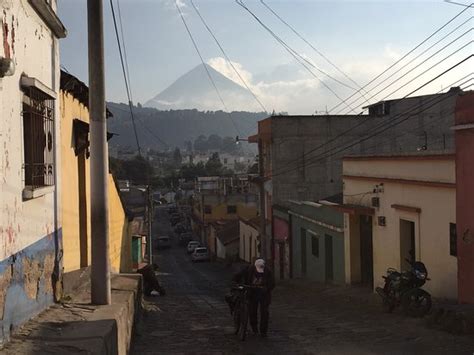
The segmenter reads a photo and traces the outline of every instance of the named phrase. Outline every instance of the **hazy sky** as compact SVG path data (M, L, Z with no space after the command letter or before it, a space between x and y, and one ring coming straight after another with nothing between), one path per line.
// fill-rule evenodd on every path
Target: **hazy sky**
M327 1L267 0L268 4L281 15L321 51L361 85L365 83L463 9L440 0L432 1L347 1L337 0ZM268 109L293 113L312 113L338 102L334 95L317 81L301 66L246 12L232 0L193 0L224 48ZM145 102L164 89L180 76L200 63L172 0L120 0L134 101ZM87 41L86 0L59 0L59 15L68 30L68 37L60 41L62 66L87 83ZM104 0L105 21L107 100L127 102L111 15L109 0ZM256 0L247 0L246 4L273 30L305 57L334 76L345 80ZM231 73L216 45L187 0L178 0L204 57L213 67L232 78ZM438 81L429 88L431 92L472 71L474 60L443 81ZM432 59L433 64L474 38L472 32ZM352 93L326 78L325 83L341 96ZM473 26L472 20L442 43L447 43ZM452 29L474 14L471 8L453 24ZM472 43L454 57L458 59L474 52ZM426 79L440 72L440 67L426 75ZM392 95L399 98L407 92L402 90ZM216 109L222 109L216 97ZM253 101L253 108L258 109Z

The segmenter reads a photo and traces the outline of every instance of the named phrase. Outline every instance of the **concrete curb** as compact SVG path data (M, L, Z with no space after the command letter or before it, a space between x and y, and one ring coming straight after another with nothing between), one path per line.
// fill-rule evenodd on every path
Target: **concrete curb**
M112 304L105 306L94 306L83 300L91 299L86 290L79 291L73 298L72 302L61 304L56 304L28 322L13 335L10 343L2 350L2 354L36 354L40 353L65 354L99 354L124 355L129 353L134 329L141 316L142 284L141 274L118 274L111 277L112 289Z
M464 335L474 334L474 306L470 305L454 305L440 304L434 306L431 312L426 317L426 323L428 327L443 330L453 334Z

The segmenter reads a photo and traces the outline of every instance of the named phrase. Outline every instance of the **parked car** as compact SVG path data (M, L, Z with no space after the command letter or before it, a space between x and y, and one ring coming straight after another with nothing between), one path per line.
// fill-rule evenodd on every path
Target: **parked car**
M171 219L170 217L170 222L172 226L174 226L181 221L181 217L178 215L172 215Z
M205 247L196 247L192 255L192 260L193 262L202 261L209 261L210 259L208 249Z
M167 236L162 236L158 238L157 241L156 245L158 249L170 248L171 246L170 238Z
M193 253L196 248L200 246L200 243L197 241L190 241L187 246L187 250L188 254L189 254Z
M187 246L188 243L192 240L193 240L193 234L188 232L186 233L182 233L179 237L179 245L182 246Z
M176 224L176 225L174 229L174 231L176 234L180 234L186 232L186 229L184 225L185 224L180 223Z

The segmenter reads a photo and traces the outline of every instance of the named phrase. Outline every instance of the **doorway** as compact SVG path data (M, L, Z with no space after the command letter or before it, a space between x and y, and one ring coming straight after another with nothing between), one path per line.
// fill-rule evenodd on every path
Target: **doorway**
M284 263L285 255L285 243L281 242L277 245L279 245L279 267L280 279L283 280L284 278L284 273L285 261Z
M415 262L415 223L411 221L400 219L400 262L401 270L409 270L411 266L409 264ZM406 261L409 260L410 262Z
M332 236L326 234L325 237L325 264L326 262L325 269L325 276L326 282L332 282L333 280L333 240Z
M366 286L373 287L373 251L372 228L372 216L364 215L360 215L360 249L361 271L361 283Z
M307 263L306 256L307 258L306 251L306 230L303 228L301 228L301 240L300 238L301 244L301 271L302 277L305 277L306 276L307 268Z
M87 201L86 178L86 161L85 150L78 155L77 163L78 165L78 201L79 223L79 238L80 266L81 268L89 266L88 259L88 237L87 218L88 220L87 211Z

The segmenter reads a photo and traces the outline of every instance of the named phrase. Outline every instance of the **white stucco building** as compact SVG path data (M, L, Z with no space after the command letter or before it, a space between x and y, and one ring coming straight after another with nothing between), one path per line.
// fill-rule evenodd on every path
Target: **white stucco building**
M58 39L66 36L66 30L56 14L56 0L45 1L35 0L1 0L0 5L1 14L0 21L3 44L0 49L0 174L2 178L0 182L0 233L2 242L0 246L0 344L8 339L11 331L53 302L60 271L61 222L59 218L58 193L57 187L60 183L58 150L59 105L58 98L60 80Z

